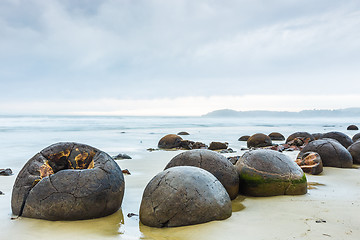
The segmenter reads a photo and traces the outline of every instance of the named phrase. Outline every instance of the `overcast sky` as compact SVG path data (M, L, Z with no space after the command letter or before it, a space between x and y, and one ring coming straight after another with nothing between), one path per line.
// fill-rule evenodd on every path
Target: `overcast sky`
M12 113L21 114L61 114L65 113L90 114L175 115L200 115L212 110L227 108L238 110L290 110L297 111L302 109L360 107L360 0L226 0L126 0L0 0L0 114Z

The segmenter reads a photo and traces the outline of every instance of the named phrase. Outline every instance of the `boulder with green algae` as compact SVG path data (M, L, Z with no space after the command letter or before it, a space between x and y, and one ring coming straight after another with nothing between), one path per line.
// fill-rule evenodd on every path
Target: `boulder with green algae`
M11 204L13 214L25 217L52 220L74 220L87 219L106 216L116 212L121 206L124 193L124 178L121 169L109 155L97 149L87 145L76 143L65 142L52 145L38 153L28 161L19 173L17 177L13 188Z
M307 191L307 181L304 173L299 166L286 155L276 151L264 149L259 149L244 153L235 165L239 174L240 180L240 193L251 196L264 196L287 195L296 195L305 194Z
M152 227L172 227L190 225L203 223L215 220L222 220L231 216L232 212L231 201L223 185L209 172L197 167L187 166L180 166L167 169L159 173L149 182L144 191L140 207L140 221L145 225Z

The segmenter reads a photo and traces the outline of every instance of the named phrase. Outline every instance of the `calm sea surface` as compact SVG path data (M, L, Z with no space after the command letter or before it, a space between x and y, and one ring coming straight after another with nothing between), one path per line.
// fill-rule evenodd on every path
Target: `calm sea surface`
M0 149L1 153L0 160L0 168L10 167L17 171L29 158L42 149L54 143L64 141L74 141L94 146L112 155L122 152L132 155L139 154L149 148L156 148L158 140L166 134L187 131L192 135L183 137L190 140L201 141L208 144L212 141L227 141L233 149L237 149L245 144L236 140L243 135L251 135L259 132L267 134L274 131L280 132L286 137L296 131L307 131L311 133L333 131L342 131L351 136L357 132L345 130L349 124L357 124L360 119L346 119L342 118L326 119L322 118L300 119L294 119L286 118L282 119L272 118L258 119L248 118L216 118L194 117L125 117L107 116L101 117L81 116L0 116Z

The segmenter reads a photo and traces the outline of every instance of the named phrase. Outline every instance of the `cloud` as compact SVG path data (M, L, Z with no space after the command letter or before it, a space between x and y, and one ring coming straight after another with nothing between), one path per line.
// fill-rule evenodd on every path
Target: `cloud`
M291 93L306 95L327 94L356 94L360 85L358 80L360 57L359 29L360 25L360 3L356 1L288 1L282 0L270 1L204 1L177 0L173 1L158 0L82 1L3 0L0 4L0 76L3 92L0 97L2 101L91 101L95 99L151 99L195 97L261 95L285 95Z

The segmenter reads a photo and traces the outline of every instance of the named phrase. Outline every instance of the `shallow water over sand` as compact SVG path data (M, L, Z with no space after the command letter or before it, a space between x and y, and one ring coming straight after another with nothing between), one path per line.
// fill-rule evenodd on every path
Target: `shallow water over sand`
M262 132L267 134L273 131L281 132L286 136L296 131L322 132L336 130L343 131L351 136L356 133L344 130L349 123L344 120L306 120L288 123L284 120L259 120L253 121L237 119L227 119L223 121L214 119L206 120L199 118L149 118L145 119L133 118L66 118L44 117L42 118L0 118L0 168L11 167L15 174L9 177L0 176L0 190L6 194L0 196L0 239L62 239L66 238L77 239L238 239L328 239L359 239L360 231L360 173L360 169L345 169L325 168L323 174L316 176L307 175L308 181L312 183L308 193L301 196L282 196L262 198L255 198L239 196L233 203L233 215L229 219L191 226L161 229L147 227L140 224L138 216L128 217L129 213L138 213L143 190L150 179L163 169L171 158L181 151L163 151L147 152L146 148L155 148L160 137L168 133L187 131L192 134L186 139L203 141L208 144L212 141L226 141L237 153L225 155L242 155L240 148L247 144L236 140L242 135ZM116 161L122 169L128 168L132 175L125 175L125 194L121 210L110 216L98 219L68 222L60 221L50 221L22 218L12 220L10 204L12 186L18 172L27 160L45 147L59 141L75 141L91 145L107 152L112 155L122 152L129 154L133 159ZM297 152L288 153L294 159Z

